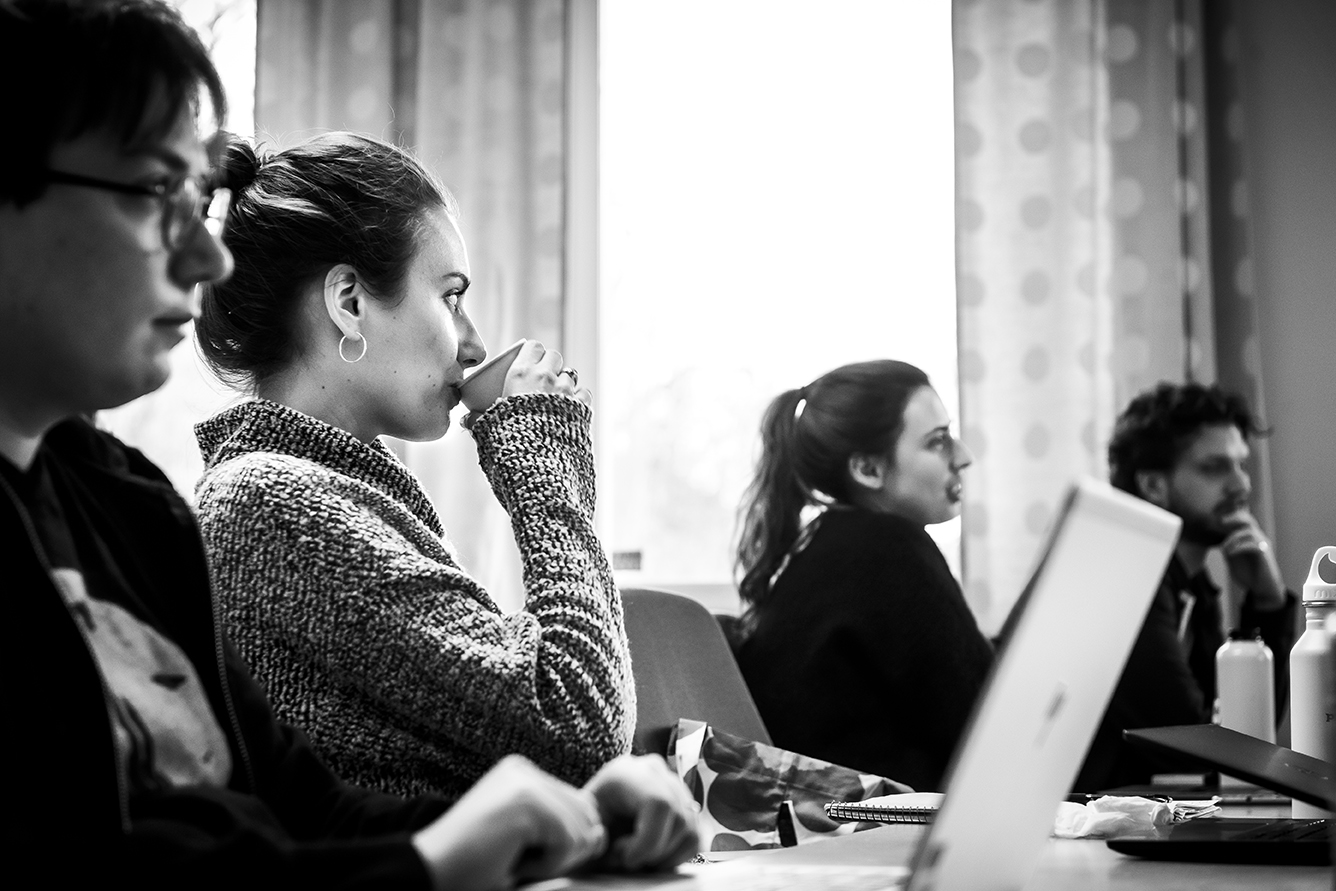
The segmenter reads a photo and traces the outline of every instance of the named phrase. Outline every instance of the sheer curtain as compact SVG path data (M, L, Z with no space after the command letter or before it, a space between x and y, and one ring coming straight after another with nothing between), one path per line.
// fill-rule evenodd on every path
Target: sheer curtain
M1115 416L1133 395L1161 380L1218 380L1240 391L1264 414L1247 223L1247 185L1233 65L1238 54L1232 2L1146 0L955 0L953 27L956 58L957 172L957 247L962 430L978 461L969 472L963 528L964 580L967 596L986 630L997 630L1013 603L1067 481L1080 474L1108 476L1104 452ZM1254 479L1259 517L1269 526L1269 489L1264 445L1257 450Z
M492 353L524 335L561 350L564 269L566 2L557 0L259 0L256 127L260 139L281 147L325 129L361 130L410 147L443 180L459 200L473 280L468 299L470 312ZM454 428L437 443L396 443L396 448L426 486L465 565L505 607L522 603L519 565L506 515L497 505L479 468L470 436Z

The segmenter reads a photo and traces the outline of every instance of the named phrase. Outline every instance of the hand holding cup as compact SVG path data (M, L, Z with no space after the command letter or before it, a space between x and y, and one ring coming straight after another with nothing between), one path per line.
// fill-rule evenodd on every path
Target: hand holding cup
M571 396L591 406L592 396L588 390L578 386L578 372L563 364L563 359L559 351L546 349L540 342L522 339L483 364L469 374L460 385L461 400L473 417L484 412L503 396L531 393L556 393Z
M460 385L461 402L472 412L480 414L502 397L507 376L512 364L522 348L529 342L525 339L521 339L482 364L467 375Z

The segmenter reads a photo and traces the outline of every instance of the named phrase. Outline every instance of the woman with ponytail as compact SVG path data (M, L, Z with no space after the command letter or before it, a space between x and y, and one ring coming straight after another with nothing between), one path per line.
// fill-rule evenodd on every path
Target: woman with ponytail
M737 562L744 610L735 642L739 663L776 746L896 779L921 791L940 790L948 763L992 662L992 648L980 631L943 556L923 528L959 515L963 469L972 461L968 448L951 434L947 412L923 371L902 361L882 360L845 365L775 398L762 421L762 455L744 501Z
M465 369L480 363L487 351L465 308L470 271L454 200L441 184L404 150L365 136L331 133L265 157L235 140L222 161L234 199L225 241L236 261L232 278L206 288L196 332L202 354L217 374L255 397L225 410L195 428L206 463L196 499L225 625L284 719L305 727L319 752L345 776L363 786L404 794L432 791L456 797L507 754L520 753L570 783L583 783L613 757L629 752L636 710L620 597L593 524L594 494L590 398L557 352L530 340L511 364L500 401L466 422L493 491L509 514L524 569L525 603L507 615L458 562L428 494L380 437L427 441L447 433Z

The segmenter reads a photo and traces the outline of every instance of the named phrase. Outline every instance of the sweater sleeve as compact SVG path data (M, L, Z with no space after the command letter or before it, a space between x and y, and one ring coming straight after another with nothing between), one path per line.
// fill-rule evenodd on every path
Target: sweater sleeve
M261 452L227 460L206 474L198 493L201 524L230 631L275 702L286 703L324 752L330 744L358 754L390 744L445 761L444 772L463 779L446 793L457 794L504 754L521 753L564 780L582 783L610 758L629 751L636 704L619 596L593 526L592 458L586 406L565 397L533 396L507 399L474 425L483 463L512 519L524 564L525 609L504 615L480 586L454 563L442 544L393 499L314 463Z
M507 510L523 565L525 608L515 619L536 650L538 669L536 706L574 696L573 707L579 700L595 708L585 718L576 746L594 750L594 760L586 762L580 773L592 772L613 756L629 752L636 714L635 691L621 601L607 556L594 530L595 472L589 430L591 412L587 406L571 398L538 394L507 398L483 415L473 427L481 466L502 506ZM586 737L600 721L604 724L602 731Z

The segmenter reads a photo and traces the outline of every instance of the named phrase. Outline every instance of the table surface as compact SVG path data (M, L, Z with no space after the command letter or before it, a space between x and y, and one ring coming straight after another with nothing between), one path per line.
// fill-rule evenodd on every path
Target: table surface
M1026 891L1102 891L1108 889L1168 889L1172 891L1329 891L1335 886L1332 868L1325 867L1182 863L1144 860L1123 855L1109 849L1103 841L1050 838L1032 879L1025 885ZM780 850L752 852L745 856L764 858L773 865L907 865L926 826L887 826ZM598 876L561 880L532 886L532 891L669 888L678 891L718 887L685 874L650 876ZM696 867L702 871L716 868L715 863Z

